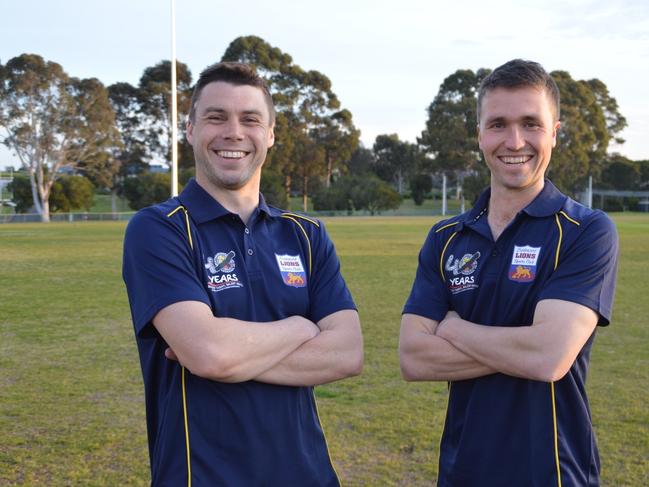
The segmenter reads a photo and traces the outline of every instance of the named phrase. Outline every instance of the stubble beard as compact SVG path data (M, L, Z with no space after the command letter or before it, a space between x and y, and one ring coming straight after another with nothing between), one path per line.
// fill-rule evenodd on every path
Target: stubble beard
M258 169L263 163L263 161L258 161L254 159L238 174L227 175L224 171L220 171L209 162L195 154L197 171L201 171L209 183L215 187L232 191L238 190L244 187L253 177Z

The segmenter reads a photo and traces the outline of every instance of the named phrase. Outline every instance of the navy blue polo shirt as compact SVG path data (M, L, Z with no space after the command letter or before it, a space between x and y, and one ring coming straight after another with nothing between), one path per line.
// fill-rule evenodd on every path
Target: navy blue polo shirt
M614 224L603 212L590 210L565 196L548 180L538 197L519 213L495 242L486 219L490 190L485 191L471 211L434 225L421 250L416 279L403 311L441 321L449 310L454 310L464 319L484 325L507 326L532 325L536 304L542 299L560 299L582 304L598 313L600 325L608 325L611 315L617 266L618 240ZM450 384L448 410L440 449L439 486L598 486L600 466L585 387L589 358L594 332L565 377L553 383L522 379L498 373L470 380L455 381Z
M172 303L189 300L203 302L211 307L215 316L260 322L269 322L299 314L315 322L339 310L356 308L342 277L334 248L321 222L269 207L260 195L260 203L247 224L219 204L192 179L179 197L138 212L127 226L124 247L123 276L126 283L144 379L149 446L153 485L186 486L191 475L192 486L321 486L339 485L329 454L318 416L312 387L281 386L252 381L237 383L221 383L196 376L163 356L166 345L151 321L160 310Z

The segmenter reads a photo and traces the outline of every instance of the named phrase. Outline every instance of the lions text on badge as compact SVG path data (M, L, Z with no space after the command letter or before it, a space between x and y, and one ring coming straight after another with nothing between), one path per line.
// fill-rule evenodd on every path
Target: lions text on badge
M275 254L281 276L285 285L298 288L306 286L307 279L303 264L299 255L289 255L285 254L283 255Z

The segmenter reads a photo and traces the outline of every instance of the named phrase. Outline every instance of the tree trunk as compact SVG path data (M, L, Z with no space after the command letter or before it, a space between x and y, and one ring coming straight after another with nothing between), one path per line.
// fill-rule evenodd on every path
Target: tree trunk
M50 222L50 216L49 201L45 200L42 204L41 221L44 222Z
M333 159L331 156L327 155L327 167L326 184L326 188L330 188L332 180L333 164Z
M53 181L45 181L39 185L39 194L41 201L41 222L50 222L50 214L49 197L53 183Z
M40 201L38 194L37 184L35 179L34 170L29 170L29 176L31 188L32 196L34 207L38 214L42 214L42 209Z
M285 175L284 184L284 188L286 196L287 206L287 210L291 210L291 176L292 175L289 174Z
M303 181L303 212L307 213L308 209L307 207L308 205L308 176L304 174Z
M111 209L113 214L117 213L117 189L112 187L111 192Z

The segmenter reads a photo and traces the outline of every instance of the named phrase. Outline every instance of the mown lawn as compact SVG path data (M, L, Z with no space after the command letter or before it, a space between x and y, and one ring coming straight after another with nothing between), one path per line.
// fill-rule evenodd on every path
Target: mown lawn
M148 485L149 478L141 376L125 293L121 280L121 246L124 222L0 225L0 485ZM345 485L431 485L436 475L438 450L447 397L446 383L409 384L402 381L398 370L397 346L400 312L414 276L417 252L433 220L423 217L400 218L338 218L325 220L342 260L343 271L360 309L365 339L365 370L361 377L317 388L319 409L334 461ZM591 359L589 390L602 459L603 485L649 485L649 301L645 296L649 279L649 217L641 215L614 216L621 235L622 255L613 324L600 330Z

